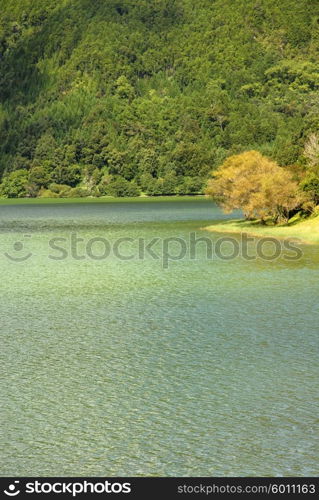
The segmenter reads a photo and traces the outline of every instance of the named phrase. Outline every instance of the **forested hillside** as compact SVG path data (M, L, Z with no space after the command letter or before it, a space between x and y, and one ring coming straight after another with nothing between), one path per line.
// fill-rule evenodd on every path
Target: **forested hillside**
M151 195L197 193L202 191L210 172L231 155L254 149L285 166L306 164L303 154L306 138L319 131L319 2L304 0L0 0L0 168L2 179L1 193L5 196L34 196L135 195L141 192Z

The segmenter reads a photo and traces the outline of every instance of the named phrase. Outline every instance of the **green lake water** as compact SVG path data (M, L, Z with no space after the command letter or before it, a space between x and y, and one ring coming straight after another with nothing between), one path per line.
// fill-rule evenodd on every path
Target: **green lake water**
M258 257L250 261L241 256L228 260L235 243L227 241L222 245L227 258L207 258L206 242L196 245L196 256L189 254L190 235L209 238L215 245L220 235L200 230L214 221L225 217L211 202L203 200L171 202L0 206L1 334L0 392L1 434L1 475L28 476L133 476L137 475L190 476L305 476L318 475L319 398L318 385L319 307L319 252L316 246L299 247L303 255L290 261L282 254L275 260ZM158 258L140 249L157 237L153 248ZM163 245L168 245L173 261L163 261ZM114 251L116 243L126 260L108 252L108 246ZM272 242L265 242L263 250L266 257L272 253ZM186 255L177 260L183 240L186 246ZM250 254L256 252L258 240L249 243ZM232 236L241 250L241 238Z

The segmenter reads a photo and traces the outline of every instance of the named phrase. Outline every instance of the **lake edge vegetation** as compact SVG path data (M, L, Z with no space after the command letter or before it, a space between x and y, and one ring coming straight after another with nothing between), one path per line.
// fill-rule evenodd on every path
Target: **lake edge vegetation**
M319 136L314 143L312 136L311 140L314 145L317 155L313 162L303 168L281 167L275 162L255 151L249 151L227 158L223 164L212 173L212 178L207 182L206 194L214 199L226 213L231 213L236 210L241 210L246 220L251 221L257 220L263 225L287 224L291 219L304 218L314 215L319 215ZM309 151L309 143L306 143L305 152Z
M306 216L315 212L319 197L318 93L319 87L319 6L303 0L251 0L214 0L160 0L153 2L142 0L84 0L56 2L52 0L3 0L0 29L0 196L8 198L71 198L75 197L193 195L206 191L226 208L225 201L212 186L225 166L245 156L246 162L259 167L259 174L251 166L249 175L260 187L243 203L247 216L284 223L296 211ZM239 175L238 190L245 185ZM270 187L271 177L275 178L277 186ZM274 200L268 205L268 190ZM274 209L275 197L282 202ZM208 180L212 170L215 180Z

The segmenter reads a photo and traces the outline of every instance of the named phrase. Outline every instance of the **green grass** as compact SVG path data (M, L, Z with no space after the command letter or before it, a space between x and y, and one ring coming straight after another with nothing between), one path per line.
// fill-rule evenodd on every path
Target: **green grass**
M274 237L280 239L295 239L304 243L313 244L319 243L319 215L305 219L295 218L284 225L263 225L258 221L235 220L216 222L212 225L204 229L206 230L221 233L245 233L262 237Z
M204 200L207 198L203 195L197 195L195 196L169 196L147 197L122 198L108 197L92 198L94 197L80 198L0 198L0 205L29 205L58 204L90 203L124 203L137 202L141 203L146 202L163 202L172 201L176 202L183 201L189 201Z

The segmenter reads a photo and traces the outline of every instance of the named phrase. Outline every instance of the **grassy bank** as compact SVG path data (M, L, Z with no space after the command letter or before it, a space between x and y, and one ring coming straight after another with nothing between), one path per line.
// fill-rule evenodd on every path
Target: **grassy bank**
M192 201L205 200L210 201L203 195L197 195L195 196L167 196L149 197L143 196L131 198L100 197L98 198L91 197L83 198L0 198L0 205L33 205L56 204L68 204L79 203L84 204L88 203L92 204L115 203L126 203L137 202L141 203L146 202L165 202L170 201L174 202L185 201Z
M261 237L272 237L280 239L296 239L304 243L311 244L319 243L319 216L306 219L299 219L297 218L284 225L263 225L258 221L233 220L217 222L210 226L205 228L205 230L221 233L245 233Z

